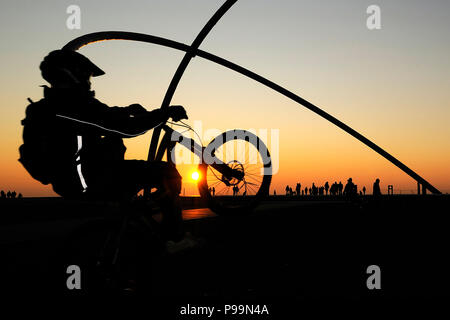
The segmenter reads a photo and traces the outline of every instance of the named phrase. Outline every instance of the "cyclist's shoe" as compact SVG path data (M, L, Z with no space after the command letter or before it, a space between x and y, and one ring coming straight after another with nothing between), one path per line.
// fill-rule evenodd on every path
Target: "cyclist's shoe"
M201 247L203 243L203 239L197 239L193 237L190 233L186 233L185 237L181 240L177 242L172 241L170 240L166 242L166 250L168 254L176 254L187 251L192 249Z

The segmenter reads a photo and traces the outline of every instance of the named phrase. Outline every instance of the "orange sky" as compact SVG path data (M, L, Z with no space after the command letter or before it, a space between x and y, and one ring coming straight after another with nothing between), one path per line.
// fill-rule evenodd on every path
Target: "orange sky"
M277 1L268 1L261 5L256 1L239 2L215 28L201 47L253 70L307 99L352 127L382 147L445 193L450 191L450 90L450 75L448 30L450 23L442 12L448 12L448 4L436 1L424 5L381 1L383 24L382 30L370 31L365 27L365 8L361 1L350 1L338 8L331 0L322 6L306 1L301 10L295 11L297 4L291 1L279 6ZM233 128L279 130L279 172L274 176L271 191L282 192L287 184L320 185L327 181L346 181L349 176L361 187L366 186L370 191L374 178L380 178L383 192L392 183L395 191L407 193L416 191L416 182L366 146L318 116L275 92L242 76L196 57L190 64L171 103L184 105L188 111L190 124L201 119L204 131L211 129L222 131ZM11 0L0 13L2 41L0 87L0 189L17 190L27 196L45 196L54 194L49 187L32 180L17 161L21 135L20 121L24 116L27 96L37 101L42 95L40 85L46 82L40 78L38 66L44 55L81 34L102 30L126 30L165 36L186 43L190 41L222 1L194 1L187 9L182 2L172 1L147 1L126 10L118 4L93 5L86 1L79 2L85 18L81 30L66 30L65 25L65 1L53 6L45 2L31 10L25 10ZM80 50L106 71L106 75L92 81L98 98L109 105L126 105L138 102L150 109L158 107L183 53L147 44L116 41L91 45ZM147 135L127 141L127 158L146 159L150 137ZM188 180L193 167L182 168L187 194L195 193L195 186Z

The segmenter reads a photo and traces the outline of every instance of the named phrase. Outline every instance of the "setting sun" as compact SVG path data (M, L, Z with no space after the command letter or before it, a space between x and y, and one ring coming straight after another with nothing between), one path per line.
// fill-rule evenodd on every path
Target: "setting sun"
M195 171L191 174L191 178L195 181L199 180L200 175L199 172Z

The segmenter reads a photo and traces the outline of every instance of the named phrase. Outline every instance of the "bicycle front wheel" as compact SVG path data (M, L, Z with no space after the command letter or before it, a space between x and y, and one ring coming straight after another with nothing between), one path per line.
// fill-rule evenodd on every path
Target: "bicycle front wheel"
M201 178L198 186L200 194L207 202L209 207L216 213L230 215L250 213L260 202L262 198L268 194L272 176L272 166L270 154L264 142L251 132L244 130L235 129L223 133L211 141L204 151L204 162L199 167ZM207 159L218 159L213 163L208 163Z

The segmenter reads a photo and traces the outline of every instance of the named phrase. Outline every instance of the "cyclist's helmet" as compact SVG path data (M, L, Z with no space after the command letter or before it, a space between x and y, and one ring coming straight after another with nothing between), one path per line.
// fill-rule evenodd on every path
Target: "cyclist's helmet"
M68 79L76 83L85 83L91 76L96 77L106 73L98 67L85 56L75 51L62 49L60 50L56 50L49 53L40 64L40 68L43 78L51 84L53 85L63 81L68 81Z

